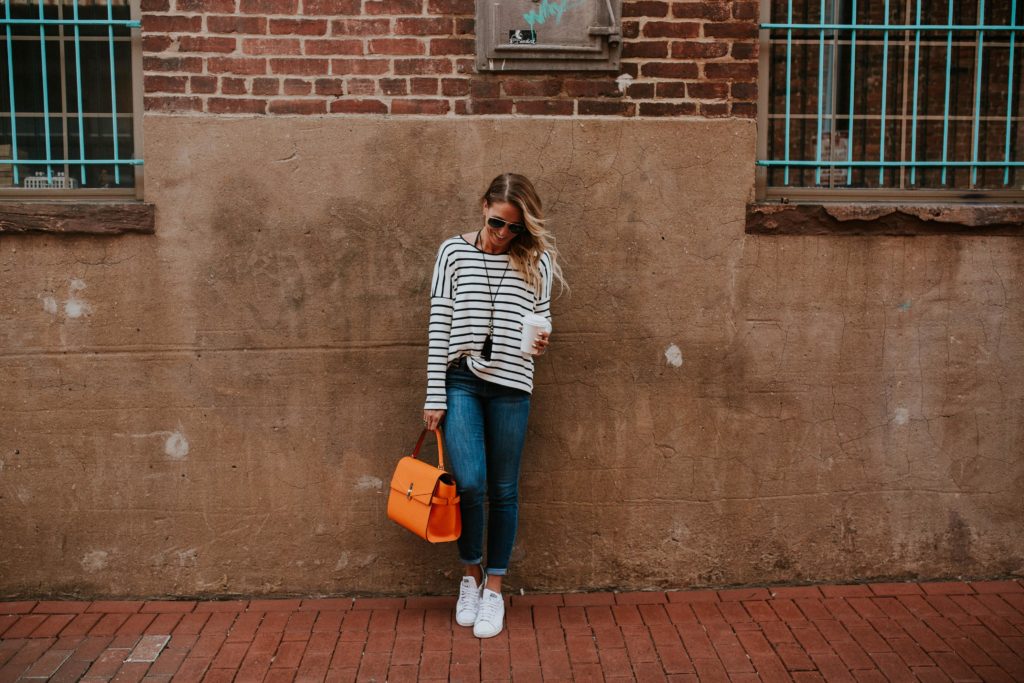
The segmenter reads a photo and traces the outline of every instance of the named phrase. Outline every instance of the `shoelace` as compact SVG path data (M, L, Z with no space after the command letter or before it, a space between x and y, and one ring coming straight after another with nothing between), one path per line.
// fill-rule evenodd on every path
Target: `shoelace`
M481 601L478 618L490 622L495 621L500 609L503 605L503 604L500 598L491 598Z
M466 583L460 585L460 595L457 603L457 607L459 610L468 609L474 606L480 600L478 589L470 589Z

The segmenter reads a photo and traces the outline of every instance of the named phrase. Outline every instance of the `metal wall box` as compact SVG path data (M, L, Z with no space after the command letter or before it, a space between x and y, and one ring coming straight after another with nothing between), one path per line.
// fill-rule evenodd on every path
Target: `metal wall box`
M617 71L620 63L621 47L621 0L479 0L476 4L477 48L476 68L483 72L524 71Z

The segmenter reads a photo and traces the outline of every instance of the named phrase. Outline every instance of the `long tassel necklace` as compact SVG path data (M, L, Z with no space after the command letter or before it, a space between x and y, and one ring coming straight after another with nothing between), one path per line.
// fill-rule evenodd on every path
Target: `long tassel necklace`
M497 286L497 291L492 290L490 284L489 271L486 257L482 257L487 282L488 292L491 297L491 311L488 332L481 353L482 358L487 361L491 361L493 339L495 307L497 294L500 290L501 285L508 270L509 262L507 261L505 267ZM482 228L478 233L475 242L475 246L482 251L481 243Z

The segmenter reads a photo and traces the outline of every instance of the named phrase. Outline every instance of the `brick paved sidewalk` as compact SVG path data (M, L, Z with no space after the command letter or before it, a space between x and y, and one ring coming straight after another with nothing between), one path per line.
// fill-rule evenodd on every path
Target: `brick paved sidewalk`
M453 597L202 601L0 602L0 682L41 680L64 681L413 681L417 680L612 681L967 681L1024 682L1024 584L1015 580L968 583L871 584L712 591L533 595L512 597L503 634L482 642L452 621Z

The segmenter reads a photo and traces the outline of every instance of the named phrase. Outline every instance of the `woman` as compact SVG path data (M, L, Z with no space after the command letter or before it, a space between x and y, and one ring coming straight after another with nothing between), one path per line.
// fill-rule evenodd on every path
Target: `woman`
M542 331L529 356L520 352L523 316L533 312L549 320L552 278L562 280L552 237L544 227L541 201L528 178L507 172L494 179L482 198L483 225L478 229L447 239L440 247L432 279L429 330L428 385L423 417L426 427L433 430L444 420L448 460L461 497L462 533L457 545L464 571L455 617L460 626L473 626L477 638L496 636L503 628L504 604L501 595L502 578L506 574L517 528L519 468L532 388L533 358L548 348L548 333ZM486 573L483 568L485 500L488 504Z

